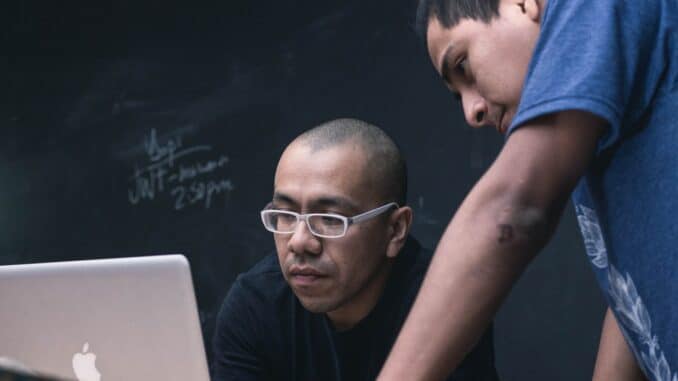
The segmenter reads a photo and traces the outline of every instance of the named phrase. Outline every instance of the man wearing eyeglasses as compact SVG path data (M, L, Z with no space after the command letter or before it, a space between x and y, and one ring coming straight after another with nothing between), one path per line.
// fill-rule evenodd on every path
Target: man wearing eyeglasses
M326 123L302 134L289 145L281 156L275 175L272 201L260 212L264 227L273 233L277 255L268 256L236 280L225 300L219 315L214 342L215 350L214 380L375 380L412 304L430 260L430 251L422 249L409 233L413 215L412 209L405 205L407 180L405 162L393 141L381 129L357 120L341 119ZM491 330L488 331L449 380L496 380Z

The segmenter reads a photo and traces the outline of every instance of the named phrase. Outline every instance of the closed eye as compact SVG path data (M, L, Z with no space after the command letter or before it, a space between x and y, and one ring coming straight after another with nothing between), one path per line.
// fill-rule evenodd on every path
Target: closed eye
M322 216L322 222L326 225L338 225L343 224L343 220L340 218L333 216Z
M468 71L468 61L466 57L464 57L461 59L455 64L454 69L457 73L465 78L467 77Z
M455 63L449 48L445 55L445 59L442 60L440 74L444 81L456 100L461 102L462 99L460 93L458 92L453 84L453 77L456 77L458 81L460 78L465 79L467 78L468 66L468 61L465 55L460 57Z

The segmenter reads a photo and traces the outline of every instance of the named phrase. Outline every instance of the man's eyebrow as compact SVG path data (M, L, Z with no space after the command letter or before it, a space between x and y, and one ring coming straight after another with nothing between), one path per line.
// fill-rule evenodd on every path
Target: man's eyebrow
M358 206L348 199L340 196L328 196L324 197L320 197L311 201L310 204L311 208L328 207L335 207L351 211L359 211ZM299 206L299 203L293 198L287 194L275 191L273 197L273 201L289 204L293 206Z
M460 94L453 86L450 74L454 68L451 67L452 55L452 44L444 51L442 61L440 65L441 69L440 75L450 90L453 94L456 100L461 101L462 99Z
M294 205L297 205L297 202L291 197L283 193L278 192L274 192L273 199L273 201L276 201Z
M452 45L449 45L445 50L442 55L442 60L440 64L440 75L445 82L449 85L451 85L450 73L452 70L450 63L452 59L451 55L452 53Z
M440 75L444 82L448 84L448 85L451 84L451 79L449 75L450 71L450 65L448 60L444 58L441 64L441 70Z

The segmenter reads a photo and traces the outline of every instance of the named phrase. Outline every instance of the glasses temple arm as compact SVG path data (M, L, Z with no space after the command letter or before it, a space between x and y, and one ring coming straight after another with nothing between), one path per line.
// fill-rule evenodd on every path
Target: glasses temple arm
M356 223L365 220L369 219L384 212L392 207L400 208L398 204L394 202L391 202L375 209L371 210L355 216L347 218L349 223L349 224Z

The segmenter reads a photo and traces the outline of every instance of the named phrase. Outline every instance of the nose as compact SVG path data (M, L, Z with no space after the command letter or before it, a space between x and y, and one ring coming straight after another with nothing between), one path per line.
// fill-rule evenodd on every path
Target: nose
M482 127L488 125L488 105L483 97L476 93L467 92L466 94L462 94L462 104L465 118L468 124L473 127L476 128Z
M320 239L312 234L309 229L305 220L301 220L292 234L288 242L288 250L297 254L310 254L317 255L321 253L322 249Z

